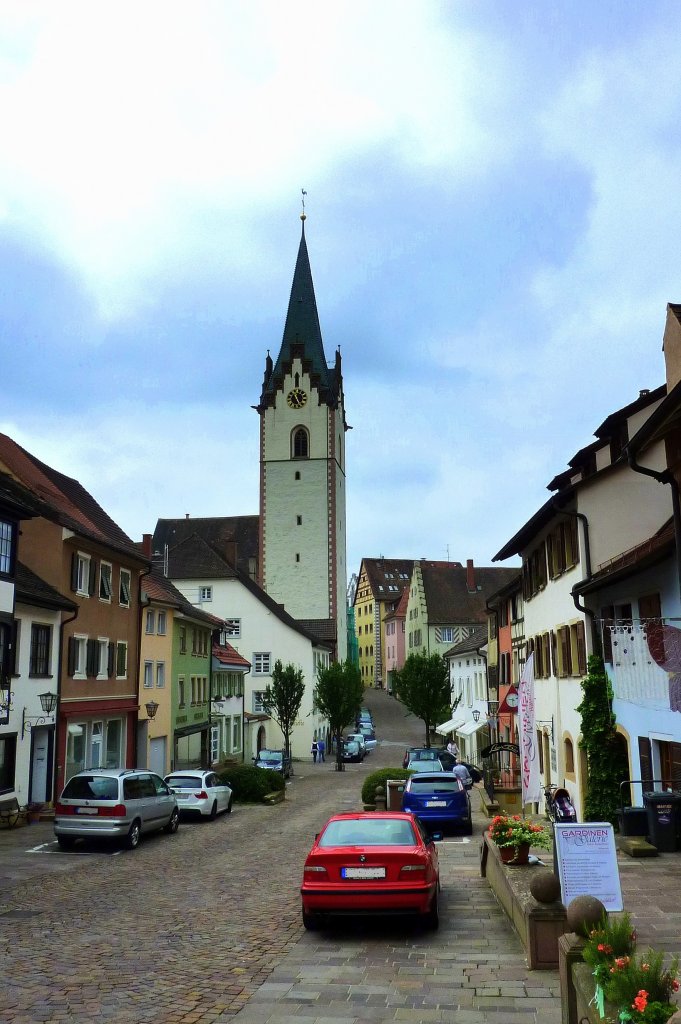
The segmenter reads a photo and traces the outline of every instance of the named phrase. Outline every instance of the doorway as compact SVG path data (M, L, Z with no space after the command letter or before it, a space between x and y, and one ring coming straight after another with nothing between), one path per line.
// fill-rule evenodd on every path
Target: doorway
M53 771L54 727L34 727L31 732L31 768L29 784L29 801L35 803L46 803L52 801Z

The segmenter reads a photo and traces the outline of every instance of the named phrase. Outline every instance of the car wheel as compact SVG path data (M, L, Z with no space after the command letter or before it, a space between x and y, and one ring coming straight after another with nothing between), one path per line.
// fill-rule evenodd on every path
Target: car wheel
M430 908L426 914L424 920L425 925L428 930L437 930L439 927L439 904L438 885L436 887Z
M139 820L135 820L132 824L128 833L125 839L125 845L127 849L132 850L136 849L139 844L141 835L141 828Z
M304 910L302 912L302 920L305 929L309 931L316 931L319 927L319 920L317 915L309 914Z
M179 828L180 818L179 810L175 808L172 813L170 820L164 828L164 832L168 834L176 834Z
M473 829L472 819L470 817L464 821L463 826L463 831L462 829L464 835L472 835Z
M226 809L226 814L231 814L232 810L232 805L233 801L231 795Z
M209 815L208 814L209 820L214 821L217 816L217 801L214 801L211 808Z
M73 837L63 836L58 836L57 841L60 849L65 850L72 850L75 845L75 840Z

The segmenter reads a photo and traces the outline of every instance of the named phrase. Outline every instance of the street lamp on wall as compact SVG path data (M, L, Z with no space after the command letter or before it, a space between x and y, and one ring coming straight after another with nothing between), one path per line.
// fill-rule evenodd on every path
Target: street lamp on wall
M56 708L58 699L57 694L48 692L38 695L43 715L27 715L25 706L22 712L22 740L24 737L25 733L37 725L45 724Z
M152 720L155 718L159 705L156 701L152 700L145 704L145 708L149 719Z
M472 712L472 716L475 723L478 723L480 718L480 710L475 708Z

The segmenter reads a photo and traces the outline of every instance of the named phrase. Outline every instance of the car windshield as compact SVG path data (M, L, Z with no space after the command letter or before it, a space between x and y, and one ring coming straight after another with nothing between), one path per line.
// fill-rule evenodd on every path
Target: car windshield
M174 776L166 778L167 784L173 788L186 789L202 789L204 784L202 779L194 776Z
M406 820L392 819L362 819L339 820L330 822L319 840L319 847L348 846L415 846L414 833L410 822Z
M442 770L442 766L439 761L416 759L409 762L407 767L409 771L418 772L427 772L440 771Z
M459 792L461 788L459 781L456 777L449 779L438 779L426 776L414 778L411 782L409 788L412 793L416 795L427 795L441 793Z
M278 762L282 760L283 756L280 752L268 750L261 750L259 756L259 760L273 762Z
M357 741L346 741L344 748L347 752L351 753L355 753L359 750L359 745Z
M413 760L429 760L433 761L438 759L438 754L434 750L428 749L414 751L411 755Z
M77 776L69 780L61 796L66 799L118 800L118 779L109 777L87 776Z

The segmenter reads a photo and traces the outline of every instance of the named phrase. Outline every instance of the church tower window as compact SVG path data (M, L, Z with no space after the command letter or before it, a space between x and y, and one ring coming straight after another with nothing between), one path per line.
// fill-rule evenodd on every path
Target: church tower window
M307 430L302 427L298 427L293 431L292 446L292 454L294 458L303 458L307 459L309 456L309 438Z

